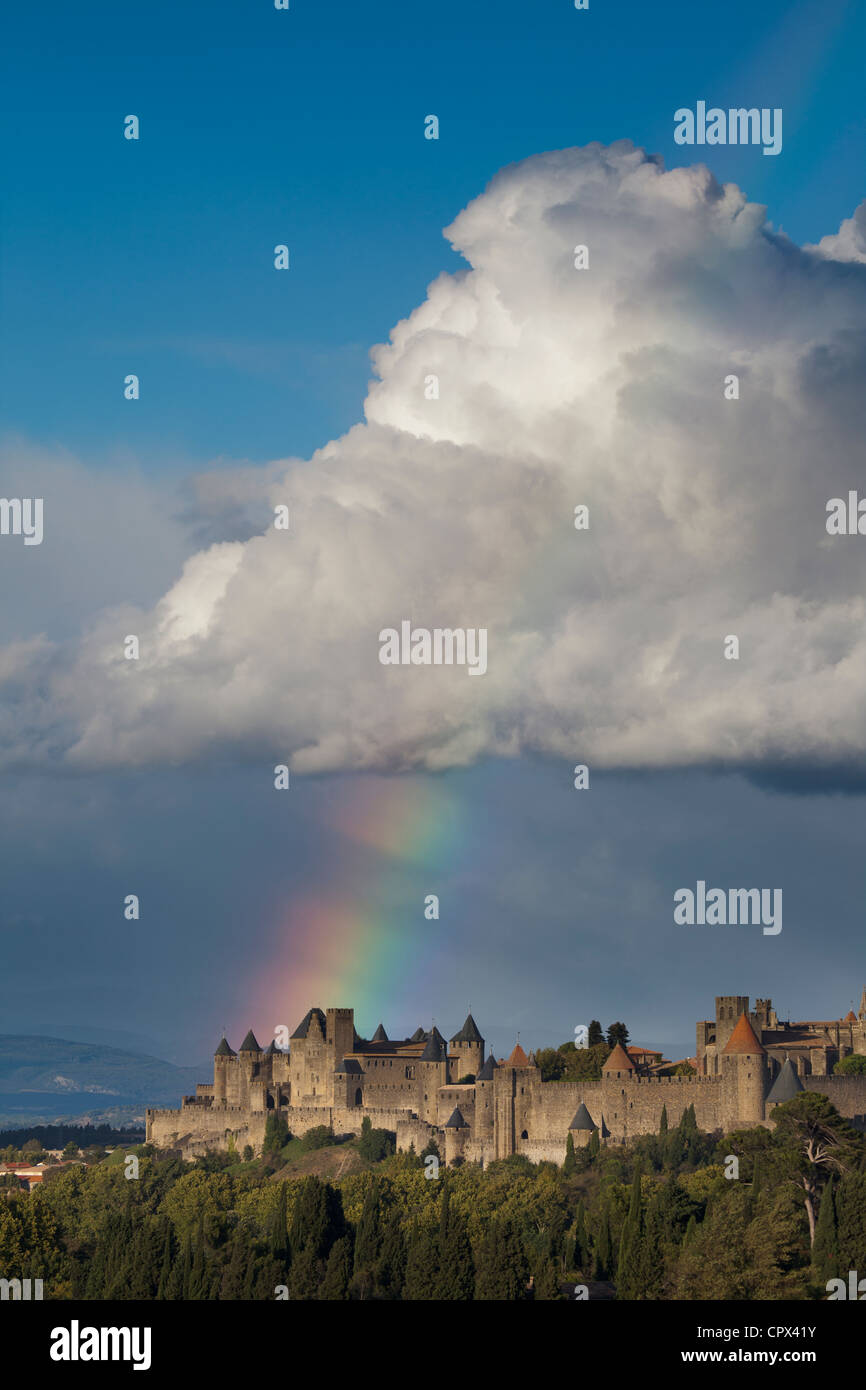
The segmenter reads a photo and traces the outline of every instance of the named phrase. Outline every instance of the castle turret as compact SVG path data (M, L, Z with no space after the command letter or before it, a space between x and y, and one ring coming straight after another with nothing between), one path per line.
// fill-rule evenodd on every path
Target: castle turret
M484 1052L484 1040L470 1012L461 1029L450 1039L449 1052L457 1054L457 1060L452 1069L455 1073L452 1080L456 1082L468 1075L475 1077L482 1067Z
M790 1059L786 1058L766 1098L766 1103L768 1108L792 1099L804 1089L799 1076Z
M575 1147L584 1147L588 1145L593 1131L598 1128L590 1115L584 1102L581 1102L576 1113L569 1126L569 1130L572 1134L573 1143Z
M438 1098L438 1090L440 1086L447 1084L447 1050L444 1038L434 1025L417 1063L421 1085L419 1089L419 1102L422 1112L422 1118L434 1125L437 1120Z
M238 1075L241 1103L248 1103L251 1109L258 1111L266 1108L265 1103L262 1070L263 1053L251 1028L240 1045Z
M732 1125L747 1123L761 1124L765 1117L764 1103L768 1080L767 1053L755 1034L747 1013L743 1011L725 1046L722 1056L722 1068L726 1101L726 1121Z
M469 1134L468 1126L459 1108L455 1108L444 1126L445 1134L445 1157L446 1165L451 1166L458 1160L462 1160L466 1141Z
M494 1074L497 1069L497 1064L491 1052L476 1075L475 1088L474 1133L476 1138L489 1141L493 1140L495 1111L494 1096Z
M214 1055L214 1080L213 1101L214 1105L226 1105L228 1089L228 1081L227 1066L229 1059L236 1059L236 1055L224 1036L220 1041Z
M504 1158L519 1151L520 1140L529 1140L529 1117L532 1111L534 1087L539 1075L537 1068L531 1064L519 1042L515 1046L507 1061L502 1062L494 1073L495 1121L495 1158Z

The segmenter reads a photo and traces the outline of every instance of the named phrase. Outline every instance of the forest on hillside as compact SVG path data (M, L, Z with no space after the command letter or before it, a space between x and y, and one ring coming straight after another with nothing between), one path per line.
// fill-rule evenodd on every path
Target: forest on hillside
M602 1147L595 1131L588 1146L575 1150L570 1140L563 1166L514 1157L481 1167L470 1162L446 1169L433 1145L422 1154L393 1152L393 1136L369 1128L353 1144L360 1169L340 1178L291 1174L299 1163L344 1147L325 1129L294 1139L276 1122L270 1126L263 1156L228 1151L189 1162L142 1145L116 1150L99 1162L62 1170L29 1193L10 1185L0 1186L0 1273L7 1278L41 1278L46 1299L165 1300L553 1300L586 1296L628 1300L827 1299L827 1281L866 1268L866 1142L823 1096L810 1091L777 1108L773 1126L713 1137L698 1130L691 1107L671 1126L663 1113L659 1132L623 1146Z

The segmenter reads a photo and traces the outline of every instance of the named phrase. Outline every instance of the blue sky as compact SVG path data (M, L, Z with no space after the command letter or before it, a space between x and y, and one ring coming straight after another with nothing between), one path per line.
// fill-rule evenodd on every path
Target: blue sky
M697 100L784 108L784 149L776 159L747 146L714 151L713 172L739 183L795 241L813 240L836 229L861 199L866 142L861 63L866 15L856 3L730 3L720 10L682 4L596 3L579 13L565 2L437 4L435 10L402 4L295 3L284 13L264 3L72 7L50 2L34 11L19 6L9 21L3 58L3 413L7 428L84 453L95 467L132 455L142 468L176 474L221 456L259 460L308 453L358 420L369 377L368 350L415 306L436 274L461 264L440 233L503 165L544 150L628 137L675 165L691 152L673 144L673 111ZM116 385L129 370L142 378L142 399L132 418ZM275 278L271 247L290 244L293 270ZM137 113L144 133L137 145L122 139L122 118ZM440 141L422 139L424 115L440 115Z
M865 195L866 143L862 72L866 11L852 0L707 6L592 1L588 13L557 3L324 4L294 0L287 14L264 3L74 7L52 1L9 17L0 64L4 183L0 229L0 398L3 432L29 450L69 450L91 474L136 476L165 489L166 549L151 571L136 550L134 514L128 517L130 565L123 581L106 575L104 601L152 602L174 578L189 547L168 519L191 504L184 485L192 472L309 454L360 421L371 372L368 352L422 301L431 280L463 264L441 232L502 167L542 151L628 137L676 166L693 158L673 143L673 111L696 102L784 108L784 150L776 159L746 146L713 151L713 173L738 184L799 244L835 231ZM844 1012L862 988L863 800L853 795L785 796L741 778L616 776L599 794L595 814L577 813L559 765L492 762L446 775L482 850L472 871L436 866L460 906L435 957L381 1008L390 1032L434 1013L456 1029L470 1000L481 1027L505 1051L518 1027L529 1044L563 1041L586 1014L625 1019L644 1045L689 1046L714 992L768 995L794 1015ZM339 844L311 834L309 809L292 805L288 826L277 826L256 798L256 772L234 764L66 777L14 773L3 797L4 980L0 986L0 1031L79 1021L151 1036L179 1060L203 1055L228 1016L269 1027L239 996L261 973L237 968L239 953L271 951L275 904L297 889L328 885ZM756 875L758 853L766 881L784 881L790 904L784 955L758 934L732 959L728 942L682 943L666 920L671 882ZM80 554L80 593L36 592L14 635L47 630L73 639L97 603L85 536ZM158 911L143 935L125 934L112 906L133 878ZM421 890L405 868L373 867L396 911ZM133 407L121 397L125 373L140 375L143 396ZM292 272L274 274L273 245L290 245ZM338 777L311 781L311 800L340 792ZM432 111L442 122L439 142L423 140L423 118ZM141 117L141 141L121 138L128 112Z

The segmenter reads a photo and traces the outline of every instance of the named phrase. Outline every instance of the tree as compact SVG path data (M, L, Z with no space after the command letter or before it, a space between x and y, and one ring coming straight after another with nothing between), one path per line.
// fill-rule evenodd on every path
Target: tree
M346 1235L338 1239L331 1248L324 1276L318 1294L319 1300L334 1301L348 1300L350 1279L352 1272L352 1245L350 1237Z
M810 1091L802 1092L790 1100L774 1107L771 1118L776 1127L775 1136L785 1151L788 1162L788 1178L803 1190L803 1199L809 1222L810 1246L814 1244L816 1221L816 1205L823 1185L831 1174L845 1174L857 1167L863 1152L863 1142L825 1095Z
M607 1033L607 1043L610 1048L615 1047L617 1043L621 1044L624 1048L628 1044L629 1038L629 1033L625 1024L621 1022L615 1022L609 1026Z
M837 1221L838 1267L833 1273L838 1277L843 1271L858 1270L861 1278L866 1276L866 1173L859 1172L846 1176L839 1186L836 1198Z
M385 1221L380 1258L377 1273L377 1285L382 1294L388 1299L399 1299L401 1294L406 1274L406 1245L401 1223L399 1210L395 1206Z
M639 1165L635 1165L629 1209L622 1229L617 1266L617 1299L639 1299L645 1294L642 1279L642 1237L643 1231L641 1197L641 1177Z
M447 1180L442 1191L438 1242L439 1256L439 1267L435 1297L444 1301L471 1301L474 1295L475 1273L472 1252L466 1221L462 1213L453 1209L450 1203L450 1188Z
M834 1074L839 1075L862 1075L866 1074L866 1056L858 1054L851 1054L836 1062L834 1069Z
M420 1227L416 1224L410 1229L403 1298L408 1301L430 1301L434 1298L439 1273L438 1238L434 1233Z
M559 1049L549 1048L538 1049L535 1055L536 1065L540 1068L542 1082L558 1081L563 1075L565 1070L565 1060Z
M825 1186L821 1197L812 1250L812 1262L817 1283L825 1285L830 1278L838 1277L840 1266L838 1246L836 1207L834 1189L834 1180L832 1176Z
M383 1129L374 1129L368 1116L364 1116L362 1123L362 1130L358 1145L358 1150L362 1158L370 1162L378 1162L396 1151L396 1134Z
M570 1130L567 1136L565 1158L562 1167L563 1176L571 1176L576 1170L576 1163L573 1136Z
M521 1301L527 1298L528 1265L518 1232L509 1217L490 1220L487 1232L480 1245L475 1284L475 1300L480 1301Z
M280 1262L284 1262L288 1254L287 1182L283 1181L278 1184L277 1204L271 1217L269 1246L270 1252L274 1259Z
M219 1299L223 1301L241 1301L245 1295L245 1287L249 1254L246 1243L240 1231L236 1231L228 1246L228 1259L224 1268L220 1284Z
M588 1046L591 1047L598 1045L604 1042L604 1037L602 1027L598 1020L591 1020L588 1029Z
M288 1141L289 1137L288 1125L285 1116L275 1111L270 1111L267 1117L262 1148L263 1155L277 1155Z
M376 1280L376 1268L379 1258L382 1240L382 1227L380 1189L378 1179L374 1177L367 1191L355 1236L353 1282L356 1296L363 1300L372 1296Z

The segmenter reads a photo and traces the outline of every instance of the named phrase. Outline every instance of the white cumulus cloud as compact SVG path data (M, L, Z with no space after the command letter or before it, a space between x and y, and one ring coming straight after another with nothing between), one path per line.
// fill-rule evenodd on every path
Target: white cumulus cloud
M12 699L0 729L7 764L55 757L78 768L177 761L229 752L289 762L294 770L444 768L491 755L541 754L608 767L728 766L746 769L866 763L866 538L826 535L825 503L863 484L866 275L860 213L813 248L801 248L770 228L763 209L700 166L670 170L628 142L543 154L501 171L445 232L472 268L437 278L426 298L373 354L375 371L362 422L312 456L198 479L196 507L220 513L224 538L189 557L177 582L153 607L104 608L73 647L34 639L0 658L0 682ZM469 680L465 668L381 666L378 632L405 619L420 627L487 627L488 674ZM269 508L290 506L290 531L266 525ZM122 659L127 633L140 637L140 660ZM573 529L577 504L589 506L589 530ZM739 376L740 400L724 399L725 377ZM724 640L739 637L740 660L724 660ZM589 248L589 269L574 269L575 246ZM112 603L125 598L122 585L105 576ZM427 399L429 377L438 377L438 399ZM238 535L224 535L234 507Z

